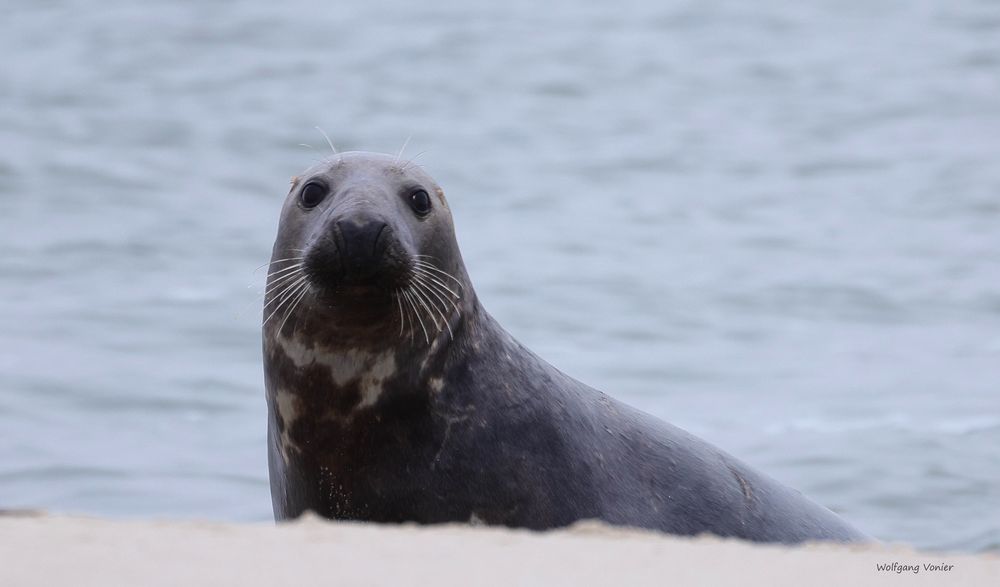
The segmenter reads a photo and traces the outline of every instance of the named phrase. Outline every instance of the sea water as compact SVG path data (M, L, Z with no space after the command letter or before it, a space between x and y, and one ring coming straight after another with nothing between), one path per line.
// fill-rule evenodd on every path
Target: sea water
M465 261L483 304L521 341L570 375L701 436L840 513L873 536L927 548L977 551L1000 548L1000 20L1000 4L985 1L555 2L108 2L10 0L0 31L0 506L113 516L268 520L271 514L265 455L265 413L260 354L260 288L289 177L332 154L317 126L340 148L399 152L434 175L448 195Z

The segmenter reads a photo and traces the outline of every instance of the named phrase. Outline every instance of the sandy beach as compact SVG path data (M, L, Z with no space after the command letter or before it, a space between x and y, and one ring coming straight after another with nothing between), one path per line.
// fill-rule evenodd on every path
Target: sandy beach
M686 539L589 523L547 533L452 525L429 527L334 523L312 518L284 525L162 521L119 521L61 516L0 516L0 584L8 587L36 585L242 585L246 586L301 585L709 585L737 584L794 585L1000 585L1000 555L926 554L902 546L882 545L853 546L814 544L798 547L764 546L706 537Z

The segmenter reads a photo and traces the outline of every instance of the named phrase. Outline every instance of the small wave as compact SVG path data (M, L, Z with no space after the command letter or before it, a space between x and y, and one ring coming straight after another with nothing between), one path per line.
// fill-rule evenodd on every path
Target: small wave
M963 435L994 430L1000 430L1000 416L981 416L979 417L974 417L946 420L932 424L932 429L945 434L956 435Z
M134 474L125 470L94 466L72 465L44 465L38 466L16 468L0 471L0 481L9 482L19 480L44 481L63 481L75 479L84 479L93 478L122 480L131 478Z
M933 421L913 418L906 414L898 413L872 418L846 419L842 420L815 418L799 418L788 422L776 423L765 428L765 432L770 435L780 435L797 432L808 432L822 434L835 434L880 429L927 432L929 430L943 435L958 436L1000 429L1000 415L976 416L955 418Z
M173 302L185 304L200 303L219 300L224 298L226 292L218 288L214 288L190 286L179 286L168 289L163 292L163 299L169 302Z

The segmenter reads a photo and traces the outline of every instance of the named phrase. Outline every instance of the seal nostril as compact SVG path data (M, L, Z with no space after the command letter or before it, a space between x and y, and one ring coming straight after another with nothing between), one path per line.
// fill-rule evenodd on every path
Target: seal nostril
M387 223L382 222L380 227L377 231L373 244L372 253L373 257L377 257L379 253L379 245L382 236L388 226Z
M349 280L368 279L384 270L381 257L388 245L390 231L386 232L389 223L376 215L358 214L337 219L332 222L329 228L331 239L336 246L336 255L342 268L342 278Z
M341 228L341 222L334 222L331 231L333 243L335 244L338 250L344 250L345 244L345 240L343 231Z

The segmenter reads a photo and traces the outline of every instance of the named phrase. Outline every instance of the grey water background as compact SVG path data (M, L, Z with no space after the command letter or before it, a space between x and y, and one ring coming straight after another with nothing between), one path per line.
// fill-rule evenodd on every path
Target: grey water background
M840 513L876 537L926 548L980 551L1000 546L1000 9L988 1L568 2L106 2L10 0L0 31L0 505L112 516L268 520L271 514L264 453L265 415L259 342L259 290L289 177L331 153L314 126L327 130L338 148L398 152L401 146L442 184L450 199L466 264L486 307L518 338L565 372L711 441Z

